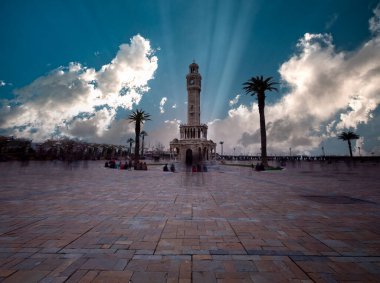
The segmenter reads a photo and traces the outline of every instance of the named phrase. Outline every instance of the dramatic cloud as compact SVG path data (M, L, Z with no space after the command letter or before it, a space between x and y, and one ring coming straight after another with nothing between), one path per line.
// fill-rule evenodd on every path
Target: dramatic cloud
M152 79L157 66L157 58L153 55L153 51L150 46L150 42L138 34L131 39L130 44L121 44L114 60L97 70L83 66L79 63L70 63L68 67L61 67L44 76L38 78L29 85L14 91L16 98L10 101L3 101L0 117L0 127L3 132L21 137L30 137L37 141L52 137L57 137L62 135L93 140L98 140L107 135L116 123L114 119L118 109L131 109L134 104L138 104L144 92L148 91L148 81Z
M161 114L165 113L164 106L167 100L167 97L162 97L162 98L159 105L160 111Z
M359 125L368 123L373 120L374 114L380 103L380 36L374 32L379 30L379 6L374 10L375 15L370 21L370 26L374 36L354 52L337 52L333 44L332 36L328 34L312 34L306 33L298 42L299 51L279 67L279 71L282 81L290 90L280 101L265 108L267 128L268 150L270 154L279 154L288 153L290 146L296 153L307 153L318 148L323 140L336 136L336 133L349 128L355 130ZM241 105L230 110L227 118L210 123L210 135L224 140L225 152L231 152L234 147L240 152L255 154L260 151L259 117L257 103L255 102L250 106ZM359 144L365 143L363 138ZM277 93L268 93L269 96Z

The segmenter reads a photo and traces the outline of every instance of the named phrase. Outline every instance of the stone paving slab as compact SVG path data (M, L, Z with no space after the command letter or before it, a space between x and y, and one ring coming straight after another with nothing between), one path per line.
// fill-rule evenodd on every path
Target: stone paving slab
M9 282L347 282L380 282L380 184L379 164L361 163L356 164L307 162L288 164L286 171L256 172L247 167L213 166L208 172L200 173L183 172L175 173L162 172L160 166L149 166L149 171L126 171L103 168L103 162L84 162L67 165L59 162L31 162L27 167L14 163L0 163L0 282Z

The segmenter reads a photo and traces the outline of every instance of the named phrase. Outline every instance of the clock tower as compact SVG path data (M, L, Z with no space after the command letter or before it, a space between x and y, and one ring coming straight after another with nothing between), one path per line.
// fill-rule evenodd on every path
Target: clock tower
M187 121L188 119L188 124L193 126L200 125L200 102L201 80L202 78L198 71L199 67L194 61L193 63L189 65L189 72L186 77L187 84L188 102L188 114Z
M200 123L200 102L201 82L202 78L199 72L199 66L194 62L189 65L189 71L186 77L186 82L188 103L187 124L180 124L180 139L175 138L170 143L170 150L174 157L189 166L193 165L204 164L210 161L215 157L216 145L212 140L207 140L208 125Z

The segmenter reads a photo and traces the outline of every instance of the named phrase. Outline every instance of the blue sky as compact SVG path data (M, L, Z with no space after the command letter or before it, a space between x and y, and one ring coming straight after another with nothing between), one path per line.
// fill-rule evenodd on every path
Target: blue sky
M13 1L0 2L0 29L3 42L0 46L0 94L2 101L2 112L0 118L0 133L39 139L64 135L90 141L123 143L133 130L122 121L132 109L141 108L152 114L153 120L145 125L151 145L161 142L165 145L177 135L177 119L186 122L186 96L185 77L194 58L198 64L203 78L201 120L210 125L210 139L225 141L225 151L237 147L241 153L255 153L258 147L257 134L258 124L256 118L255 99L249 96L242 96L234 103L228 103L241 93L241 84L249 78L258 75L270 76L282 83L279 93L267 94L267 104L272 106L267 114L274 113L268 120L271 125L268 135L273 138L273 145L269 144L269 150L279 154L292 146L295 152L318 153L322 144L330 149L330 153L347 154L347 147L336 141L336 132L351 128L365 138L361 142L363 153L379 152L379 135L375 130L378 119L379 90L375 87L362 95L359 90L345 97L335 98L337 105L324 116L317 111L309 117L302 117L302 123L285 122L295 118L286 116L280 118L277 108L281 105L288 105L287 110L294 106L294 116L301 110L289 102L300 93L300 86L290 82L295 71L303 74L313 66L315 84L305 89L316 97L325 94L315 87L323 72L348 78L342 82L348 86L352 83L359 89L356 77L345 76L346 66L370 65L368 56L358 56L364 51L378 57L376 14L377 1L236 1L230 0L208 1ZM104 94L114 74L101 72L101 68L116 60L122 66L132 64L125 72L134 73L140 69L130 61L137 54L118 48L123 44L132 45L131 39L138 35L150 45L140 59L145 69L141 82L125 88L126 96L135 97L128 102L107 103L107 99L116 99ZM91 105L93 110L83 105L85 89L72 87L77 81L95 80L104 81L101 90L105 99ZM72 115L60 120L52 114L41 110L55 111L55 107ZM53 101L48 108L39 108L38 101L46 102L47 95ZM275 130L292 132L287 140L275 134ZM314 59L304 52L311 46L320 46L318 50L311 48ZM368 42L372 42L374 51L362 50ZM324 58L328 63L336 62L324 72ZM93 77L88 73L84 76L85 69L99 73ZM64 81L60 78L57 69L66 74ZM367 109L357 106L369 103L373 106ZM68 83L55 92L55 86ZM375 27L371 29L370 19L374 19ZM160 103L165 96L165 102L160 111ZM366 81L376 84L375 78ZM140 40L136 48L145 44ZM35 111L34 115L29 115L32 107ZM51 122L44 121L44 113ZM368 72L377 66L368 66ZM316 124L324 128L316 130ZM316 62L320 55L321 65ZM324 107L316 103L315 108ZM282 101L288 95L289 101ZM104 106L104 112L97 111Z

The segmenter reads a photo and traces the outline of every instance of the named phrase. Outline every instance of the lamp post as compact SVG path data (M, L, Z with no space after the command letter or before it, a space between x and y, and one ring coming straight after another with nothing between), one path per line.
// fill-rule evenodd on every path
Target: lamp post
M322 151L323 157L325 157L325 153L324 146L322 146Z
M149 135L146 133L148 132L142 131L140 134L140 135L142 138L142 145L141 152L141 156L144 157L144 137Z
M292 155L291 150L292 152L292 148L290 146L289 150L289 154L290 158Z
M127 141L128 144L129 142L129 156L131 156L132 143L133 144L134 143L134 139L133 138L129 138Z
M233 148L234 152L234 160L235 158L235 152L236 148Z
M221 149L221 156L223 156L223 147L224 141L220 141Z
M361 156L361 150L360 152L361 148L359 147L358 146L359 156Z

